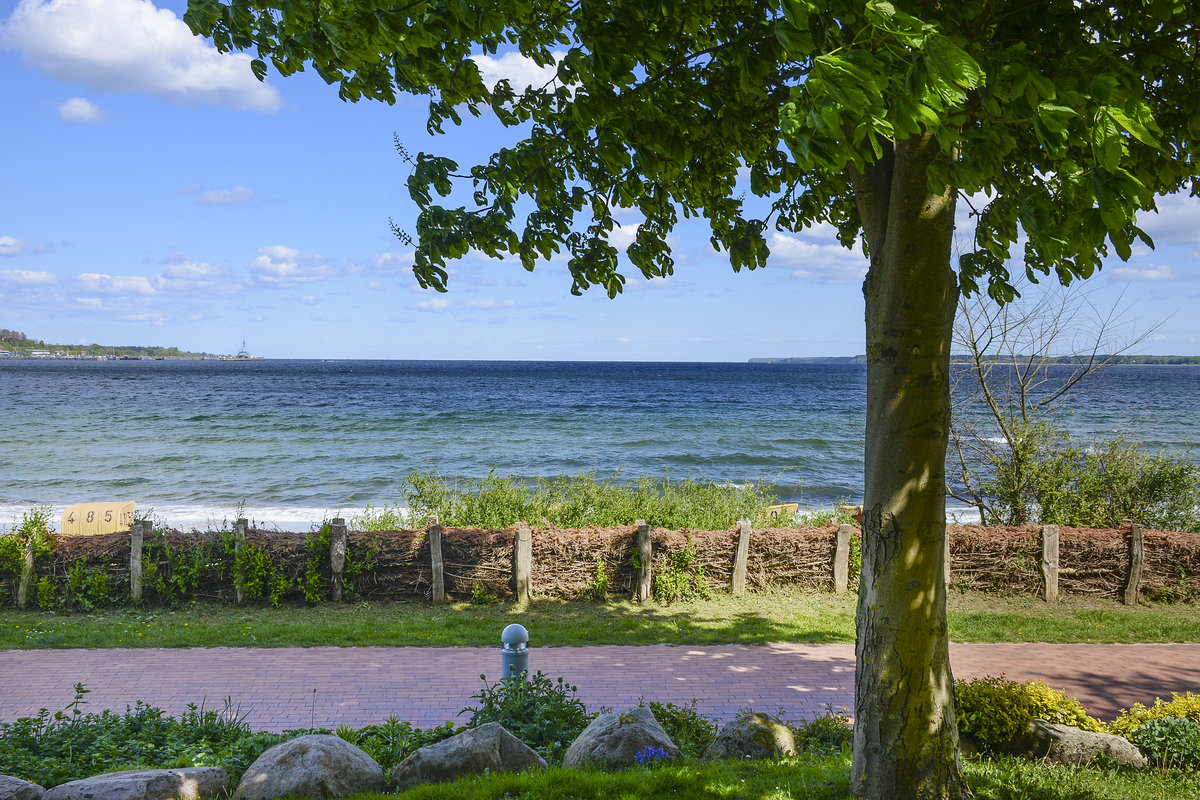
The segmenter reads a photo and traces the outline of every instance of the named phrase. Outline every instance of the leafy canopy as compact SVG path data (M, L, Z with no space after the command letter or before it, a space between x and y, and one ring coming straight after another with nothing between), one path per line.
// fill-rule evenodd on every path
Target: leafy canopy
M635 211L641 222L625 256L646 278L671 274L675 265L666 239L682 216L706 218L714 247L726 252L735 271L766 264L768 230L797 231L819 222L832 223L848 247L863 233L852 178L891 158L893 142L919 136L935 137L940 157L927 173L931 190L952 186L973 204L977 225L973 250L960 259L959 284L1006 301L1016 294L1006 265L1023 230L1025 272L1032 279L1053 273L1062 283L1091 275L1110 250L1127 259L1136 240L1150 241L1135 225L1136 213L1196 178L1193 145L1200 132L1200 86L1196 0L886 2L882 0L407 0L190 0L186 22L222 50L255 50L254 73L263 79L270 65L285 76L310 66L349 102L365 98L393 103L401 92L429 96L429 131L488 112L516 131L518 141L465 170L449 157L424 153L412 157L408 188L419 208L414 272L422 285L446 290L446 263L475 248L493 257L516 256L525 268L565 250L575 293L597 284L613 297L623 289L617 251L610 241L617 210ZM514 51L555 73L543 86L487 85L472 55ZM881 248L886 231L867 230L865 247ZM469 186L470 203L454 205L456 185ZM745 192L763 200L746 204Z

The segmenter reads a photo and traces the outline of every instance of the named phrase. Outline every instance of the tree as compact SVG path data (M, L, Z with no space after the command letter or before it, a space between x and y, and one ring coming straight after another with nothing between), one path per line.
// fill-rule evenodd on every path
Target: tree
M476 249L491 256L515 255L526 269L565 249L575 293L597 284L613 297L622 290L619 255L609 241L616 209L635 209L643 221L624 257L647 278L672 273L668 237L680 214L704 217L734 269L763 267L768 257L765 232L831 222L847 247L860 240L871 261L864 285L868 368L863 569L859 598L853 789L862 797L958 798L969 795L959 768L945 617L943 558L951 328L960 288L1006 302L1016 296L1006 265L1019 231L1025 232L1024 272L1069 281L1093 274L1110 248L1125 259L1139 237L1135 216L1197 176L1193 145L1200 130L1196 0L886 2L880 0L427 0L190 0L186 21L223 51L253 49L259 78L272 66L285 76L310 65L346 99L393 102L400 92L429 95L429 130L489 110L520 139L464 172L447 156L416 154L407 186L418 206L414 272L422 285L446 289L446 262ZM553 81L519 91L504 80L488 88L471 56L504 48L556 69ZM973 250L951 268L951 242L958 199L970 201L976 224ZM743 202L743 189L767 202L760 216ZM464 184L468 201L456 206L455 185Z
M951 436L952 461L957 466L957 483L948 487L949 496L976 507L984 525L1020 525L1034 521L1039 465L1058 449L1066 434L1055 421L1058 412L1074 399L1094 388L1104 371L1151 336L1160 327L1156 324L1136 335L1120 302L1107 310L1095 306L1091 292L1053 286L1001 306L979 296L961 299L953 333L956 361L965 360L968 366L954 371Z

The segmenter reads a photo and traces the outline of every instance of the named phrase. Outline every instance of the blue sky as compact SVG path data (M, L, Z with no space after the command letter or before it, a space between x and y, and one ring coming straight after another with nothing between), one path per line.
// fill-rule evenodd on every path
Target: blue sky
M503 138L494 120L475 121L437 141L425 134L423 102L348 104L311 73L255 82L246 56L220 55L180 21L186 3L142 0L0 1L0 135L4 156L0 216L0 326L58 343L157 344L220 353L237 351L244 335L250 351L271 357L566 359L741 361L754 356L847 355L863 352L862 255L839 247L827 228L773 237L769 267L737 275L710 245L702 222L680 226L673 240L678 269L670 280L646 281L630 276L626 294L610 301L600 291L572 298L564 263L545 263L531 275L513 263L470 257L456 265L447 295L419 290L409 271L409 255L389 231L388 218L411 230L415 210L404 187L408 166L394 153L393 132L413 151L444 152L466 163ZM1098 306L1124 300L1127 318L1140 330L1159 325L1140 352L1200 355L1200 199L1164 198L1159 214L1143 221L1159 249L1138 251L1128 265L1115 260L1087 284ZM485 75L519 78L533 68L512 56L483 63Z

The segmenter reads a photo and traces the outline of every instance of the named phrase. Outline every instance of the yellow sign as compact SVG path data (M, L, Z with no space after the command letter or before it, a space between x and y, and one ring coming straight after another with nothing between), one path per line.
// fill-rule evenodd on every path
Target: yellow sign
M60 530L62 535L73 535L82 536L106 534L130 529L133 523L134 501L120 502L79 503L71 506L64 511Z
M799 503L785 503L767 507L767 514L772 521L779 521L791 524L799 510Z

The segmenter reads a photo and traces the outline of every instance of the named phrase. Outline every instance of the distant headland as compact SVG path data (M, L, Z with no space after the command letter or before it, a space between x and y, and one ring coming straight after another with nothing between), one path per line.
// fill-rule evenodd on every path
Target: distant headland
M260 360L246 353L244 341L241 353L234 355L221 355L204 352L183 351L176 347L149 346L73 345L51 344L27 337L23 332L0 328L0 359L96 360Z
M1086 363L1090 360L1101 361L1116 365L1200 365L1200 356L1156 355L1118 355L1112 356L1098 355L1091 358L1084 356L1069 356L1047 357L1044 363L1066 365ZM865 354L855 356L755 358L749 359L749 363L776 364L821 364L828 365L851 364L866 364L867 360ZM970 357L963 354L951 354L951 364L971 364ZM1020 356L1016 360L1021 361L1032 357Z

